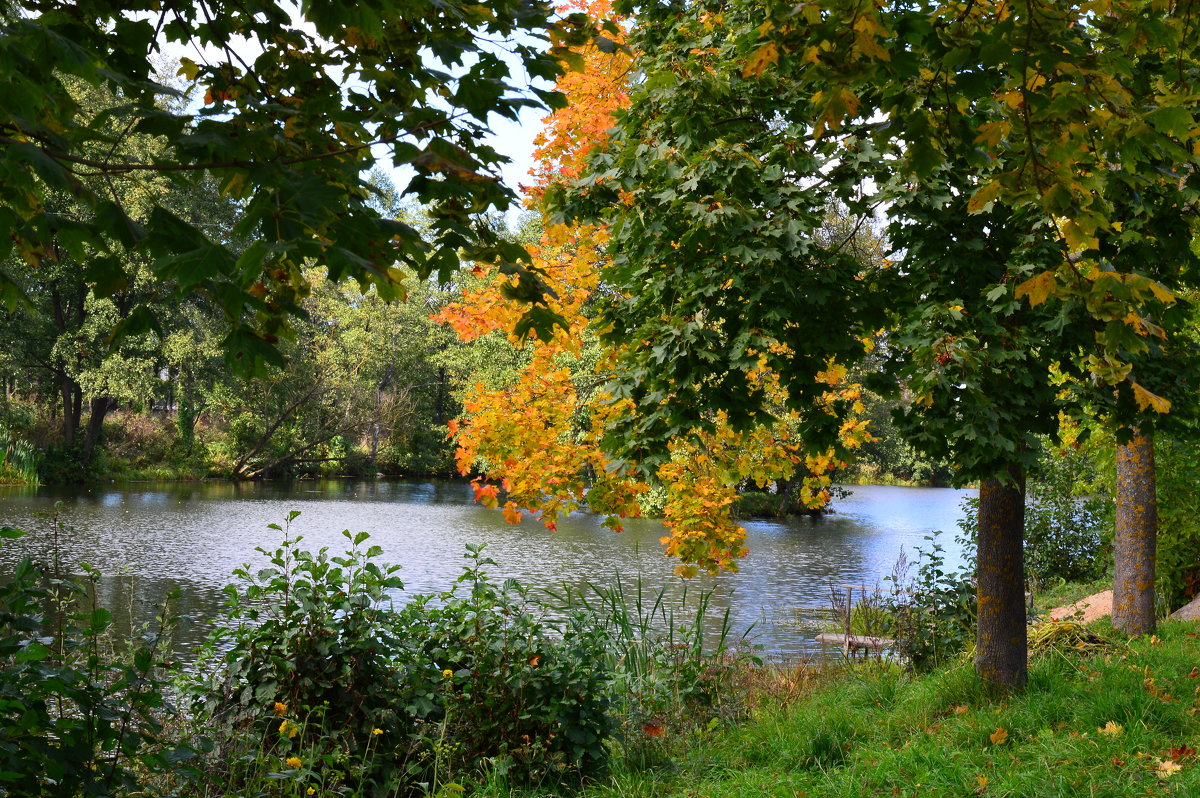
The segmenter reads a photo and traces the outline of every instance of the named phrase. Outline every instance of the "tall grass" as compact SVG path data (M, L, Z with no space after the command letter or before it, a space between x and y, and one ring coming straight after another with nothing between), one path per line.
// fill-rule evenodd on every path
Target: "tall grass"
M40 484L38 473L40 455L33 445L6 428L0 426L0 483L35 485Z
M640 576L628 581L618 572L609 584L587 582L580 586L564 585L559 591L547 590L549 607L559 611L586 609L597 617L613 644L614 660L624 672L636 676L645 676L653 672L666 650L675 663L689 663L697 667L730 651L734 635L729 609L711 618L714 590L692 590L686 582L679 597L670 597L666 585L648 590ZM742 633L736 646L748 646L752 628ZM689 596L694 596L694 603L689 607Z
M750 637L753 627L738 635L733 631L729 610L714 611L714 590L694 590L685 583L680 594L672 595L665 585L649 590L638 577L628 582L618 573L609 584L587 583L547 592L546 605L559 612L586 611L595 618L608 642L608 666L613 674L613 693L617 718L617 770L632 774L690 755L695 741L745 713L744 691L738 681L746 675L746 663L759 661L751 654Z

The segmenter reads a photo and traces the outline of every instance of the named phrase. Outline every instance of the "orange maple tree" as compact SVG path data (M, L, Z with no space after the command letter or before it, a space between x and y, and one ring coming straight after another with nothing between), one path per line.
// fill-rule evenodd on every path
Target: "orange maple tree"
M607 233L602 227L549 225L531 254L553 292L548 303L568 323L549 338L531 337L523 342L511 334L524 308L502 294L508 277L494 270L486 287L468 292L437 315L467 342L495 331L510 335L515 345L529 347L531 358L509 386L474 385L464 403L464 417L449 424L460 472L482 474L473 482L477 502L502 510L509 523L520 523L526 510L554 530L559 516L585 507L604 516L605 525L620 532L622 517L640 515L639 498L651 484L627 464L612 461L600 444L613 419L631 412L631 404L608 395L603 385L616 357L602 349L587 309L600 290L599 265L604 262ZM749 429L733 429L719 413L711 429L679 436L669 444L669 458L653 475L664 491L665 550L682 561L676 570L685 575L736 569L736 561L746 553L745 532L731 516L738 485L750 482L765 486L804 473L799 497L808 508L822 508L829 500L829 484L842 453L870 439L856 386L847 384L845 368L831 361L820 380L830 386L815 411L837 415L836 407L848 406L852 413L841 422L839 451L807 452L797 434L799 413L783 410L783 393L774 375L764 368L753 375L766 392L778 395L780 411L771 419ZM627 103L625 85L632 61L616 34L615 47L593 45L577 51L577 68L559 79L558 87L569 99L568 106L547 117L536 143L535 184L528 191L530 205L536 207L548 184L580 175L589 151L604 142L616 111ZM609 0L575 0L569 5L599 20L613 19Z

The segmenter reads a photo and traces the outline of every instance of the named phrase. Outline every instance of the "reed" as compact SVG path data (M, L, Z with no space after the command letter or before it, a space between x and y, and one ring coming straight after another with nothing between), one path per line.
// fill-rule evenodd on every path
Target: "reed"
M6 428L0 426L0 482L11 484L22 484L35 486L40 484L39 473L40 455L33 445Z

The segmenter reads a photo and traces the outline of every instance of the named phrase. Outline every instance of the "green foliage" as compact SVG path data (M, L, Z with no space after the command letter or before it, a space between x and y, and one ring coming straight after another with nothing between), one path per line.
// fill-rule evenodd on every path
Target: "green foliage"
M574 608L553 619L515 579L496 585L484 570L495 563L482 554L483 546L468 546L468 564L455 585L434 604L429 597L416 599L399 612L403 630L417 644L416 661L445 681L449 689L440 710L448 752L446 766L470 772L485 766L515 781L574 778L601 768L607 760L606 744L612 733L611 664L606 656L608 641L606 631L588 608ZM435 696L417 694L416 704L432 713L439 709Z
M35 447L8 427L0 426L0 483L15 483L29 485L37 485L39 481L40 454Z
M157 626L116 649L111 636L112 613L95 603L97 573L89 569L83 579L67 577L24 559L0 588L0 795L24 798L141 793L168 774L184 791L195 769L189 763L197 751L188 745L171 743L162 721L173 713L162 671L162 644L174 621L162 615ZM0 529L0 538L14 538L23 533L8 527Z
M1174 610L1200 592L1200 515L1200 499L1196 487L1200 482L1200 442L1193 439L1157 435L1156 440L1156 455L1158 498L1157 592L1169 610Z
M4 3L0 15L0 76L11 91L0 119L0 173L8 190L0 207L0 258L13 252L43 267L63 254L86 266L87 281L110 290L120 283L121 260L142 259L159 282L183 298L203 294L220 307L230 329L223 342L229 366L243 374L282 360L276 344L289 336L288 320L302 316L298 303L309 292L303 265L324 262L335 282L354 279L391 299L403 294L398 265L447 279L463 256L507 264L529 297L540 296L539 280L525 267L525 250L495 234L479 215L507 207L515 195L497 179L496 168L506 160L484 136L491 114L514 120L522 108L556 106L559 97L540 83L560 74L559 54L587 36L582 15L556 16L549 3L517 0L413 8L409 3L306 5L299 10L268 1L248 12L206 2L131 18L124 3L50 3L27 9ZM150 189L136 204L118 190L168 178L186 191L208 181L241 207L233 228L209 229ZM370 181L374 150L386 150L393 165L415 171L405 192L434 206L427 239L415 228L380 213ZM209 48L201 59L181 58L177 76L156 74L157 53L198 42ZM121 105L92 114L78 95L78 87L102 88ZM143 305L124 318L119 334L143 333L155 324ZM63 219L48 201L52 195L69 197L80 212ZM546 333L552 320L543 307L532 309L526 321ZM0 294L11 309L21 300L20 289L5 280ZM152 152L126 146L135 137L155 142ZM243 56L244 42L253 42L256 52Z
M956 573L945 570L944 547L938 542L936 533L926 538L931 543L928 550L917 549L916 573L910 578L902 567L892 579L895 591L886 610L891 617L898 652L917 670L926 670L943 666L952 661L974 642L977 612L973 560ZM959 523L966 531L968 522L964 521Z
M279 549L263 552L270 565L237 570L242 585L226 589L231 627L215 638L208 652L215 669L207 682L196 686L201 725L218 727L226 751L212 763L214 779L240 781L250 775L238 762L288 760L369 763L355 775L343 767L339 780L381 795L445 782L446 773L472 773L488 767L516 781L574 778L603 766L611 727L609 681L604 633L585 611L547 620L517 582L492 583L481 547L468 547L469 564L454 586L437 596L416 596L401 608L392 608L390 594L402 588L396 566L378 566L379 547L360 548L369 536L345 533L352 550L342 557L300 550L301 538L286 537Z
M613 692L618 740L625 767L642 768L662 765L691 736L703 734L742 715L744 708L737 680L745 668L760 661L750 653L745 634L733 641L728 609L712 626L712 590L700 590L690 599L686 582L681 597L668 598L665 586L654 591L645 590L640 577L627 584L618 574L610 584L586 583L579 587L564 585L560 591L549 591L550 605L558 612L587 612L607 638L606 663L613 673Z
M1085 581L1095 579L1104 574L1109 566L1113 507L1111 500L1099 493L1094 450L1069 448L1044 450L1029 486L1025 510L1024 547L1026 575L1034 592L1044 585L1059 581ZM963 516L959 524L964 539L971 548L975 545L978 514L978 499L966 499L962 504Z

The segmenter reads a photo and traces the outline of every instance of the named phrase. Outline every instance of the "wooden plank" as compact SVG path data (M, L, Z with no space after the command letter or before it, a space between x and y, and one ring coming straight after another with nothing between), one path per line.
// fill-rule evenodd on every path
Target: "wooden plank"
M821 633L816 636L816 641L825 644L860 649L881 650L894 647L895 643L894 639L856 635L847 635L840 633Z

